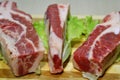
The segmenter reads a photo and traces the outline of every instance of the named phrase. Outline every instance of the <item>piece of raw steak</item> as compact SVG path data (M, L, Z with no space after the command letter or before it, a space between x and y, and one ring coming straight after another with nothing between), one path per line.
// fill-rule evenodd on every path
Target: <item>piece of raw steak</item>
M11 1L6 1L6 0L2 2L1 1L0 8L0 41L2 48L3 55L7 61L13 72L15 76L19 76L24 75L28 73L35 72L35 71L39 64L41 59L42 59L43 55L44 49L42 42L39 38L34 28L33 27L32 23L32 19L30 15L24 12L17 9L16 3Z
M48 36L49 41L47 42L49 42L49 46L48 59L50 68L50 72L55 74L57 73L61 73L63 70L62 55L64 47L64 43L66 28L66 22L68 18L69 9L69 5L67 4L51 4L53 5L49 5L45 14L46 24Z
M81 71L82 71L84 77L89 78L91 80L95 80L99 77L102 76L102 75L108 67L112 64L113 64L113 63L120 52L120 13L118 12L114 12L112 13L107 15L102 21L102 23L97 25L93 31L89 36L87 40L84 42L82 46L81 46L74 52L73 57L73 63L74 67Z

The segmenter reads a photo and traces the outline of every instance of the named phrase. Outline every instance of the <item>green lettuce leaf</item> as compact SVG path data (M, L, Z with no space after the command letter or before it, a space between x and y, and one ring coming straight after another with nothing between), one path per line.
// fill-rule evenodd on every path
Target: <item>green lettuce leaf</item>
M0 45L0 60L3 60L3 57L1 47L1 43Z
M0 61L3 61L4 63L8 63L7 62L1 53L0 54Z
M62 63L63 63L67 60L70 55L72 47L71 49L70 39L69 41L65 40L63 53L62 58Z
M3 56L3 55L5 52L0 43L0 61L3 61L4 63L8 63L7 62ZM2 53L3 53L3 54L2 55Z
M117 57L115 62L120 62L120 53Z
M99 22L99 20L93 20L92 16L86 16L85 21L85 26L84 24L86 32L86 37L88 37L88 35L92 32L94 28Z
M87 38L90 33L91 33L94 28L99 22L98 20L93 20L92 16L86 16L85 19L79 19L79 18L75 16L71 16L70 19L67 24L66 37L64 48L63 53L63 57L62 55L63 59L63 63L66 61L70 54L72 49L71 48L72 42L78 42L76 41L84 42Z
M44 20L39 20L41 21L37 21L33 23L34 27L36 31L43 43L45 48L46 48L47 51L48 48L48 40L47 42L48 38L47 40L47 35L45 31L45 27Z
M0 54L0 60L3 60L3 57L1 53Z

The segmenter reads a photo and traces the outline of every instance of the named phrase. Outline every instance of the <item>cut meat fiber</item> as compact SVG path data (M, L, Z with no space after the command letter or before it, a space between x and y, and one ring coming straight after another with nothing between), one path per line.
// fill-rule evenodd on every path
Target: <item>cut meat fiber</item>
M87 40L74 52L73 57L73 63L74 67L82 72L83 76L84 77L88 78L90 80L96 80L101 76L103 75L105 71L116 59L120 52L120 12L113 12L109 14L102 20L102 23L98 24L89 36Z
M11 69L13 72L15 76L19 76L24 75L28 73L35 72L39 64L41 59L42 59L43 55L45 48L44 50L43 44L41 40L38 36L34 28L33 27L32 23L32 19L30 15L20 10L18 10L15 2L4 0L6 1L1 2L0 7L0 41L2 49L2 53Z
M62 58L64 46L65 37L66 29L66 23L68 19L69 13L69 4L53 4L49 5L45 14L45 20L46 28L48 36L49 50L48 55L48 59L50 70L50 72L54 74L63 72L63 67Z

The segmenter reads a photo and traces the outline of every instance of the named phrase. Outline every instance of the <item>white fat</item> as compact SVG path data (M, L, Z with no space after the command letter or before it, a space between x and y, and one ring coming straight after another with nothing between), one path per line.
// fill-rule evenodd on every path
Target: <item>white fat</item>
M9 9L13 8L12 7L12 1L8 1L7 5L5 6Z
M116 35L120 33L120 27L116 27L114 32Z
M48 58L50 70L50 72L51 72L55 71L52 69L54 69L54 65L53 61L51 57L51 54L48 54Z
M15 75L19 75L18 70L18 57L14 57L12 60L11 58L9 62L12 64L10 66L12 67L13 71L15 74Z
M0 28L0 35L1 33L0 37L4 39L7 45L7 48L11 50L10 51L16 54L17 56L19 53L15 46L14 47L15 43L15 40L9 36L4 34Z
M35 60L35 61L32 66L28 71L31 72L35 72L37 68L39 66L38 62L39 64L41 59L42 59L42 55L41 54L43 53L40 53Z
M98 77L102 75L102 71L99 65L95 63L92 61L90 62L91 66L90 64L91 70L95 71L95 75L99 76Z
M52 27L51 27L49 39L49 43L50 49L51 52L50 52L52 56L56 55L60 55L58 56L61 57L62 50L63 40L60 38L53 32Z
M116 35L120 33L120 19L119 18L120 18L120 15L118 15L118 13L116 13L116 15L114 13L113 16L111 15L112 17L114 16L115 18L112 18L113 20L111 20L105 23L104 23L97 25L99 27L99 25L104 25L104 26L111 25L110 27L105 30L99 36L97 36L97 38L94 40L93 44L91 45L91 49L89 50L89 59L92 59L93 58L93 50L97 41L99 41L102 36L108 33L110 33L113 32L114 34L116 34ZM115 19L115 18L117 18ZM97 27L96 28L97 28Z
M64 25L66 21L68 13L69 5L69 4L64 5L66 4L58 4L59 15L60 17L61 25L62 29L65 25ZM62 6L64 7L61 7Z
M90 80L97 80L98 78L98 76L92 74L87 72L82 72L83 77L88 78Z
M39 37L39 48L37 50L42 52L45 51L44 45L41 39Z

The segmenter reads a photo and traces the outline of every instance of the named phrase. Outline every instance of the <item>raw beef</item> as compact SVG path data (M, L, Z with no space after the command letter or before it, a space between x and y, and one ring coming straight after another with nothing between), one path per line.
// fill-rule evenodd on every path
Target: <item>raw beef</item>
M7 61L13 72L15 76L19 76L24 75L28 73L35 72L43 56L44 48L42 42L39 38L34 28L33 27L32 23L32 19L30 15L24 12L17 9L16 3L11 1L6 1L6 0L2 2L1 1L0 8L0 41L2 48L3 55Z
M53 4L49 6L48 6L47 10L45 14L46 24L47 30L49 41L49 51L48 55L50 70L50 72L55 74L57 73L61 73L63 70L62 58L62 54L64 46L63 47L64 42L64 38L66 29L65 25L66 27L66 22L68 18L68 15L69 5L65 4Z
M74 52L73 57L73 61L74 67L81 71L82 71L84 77L86 77L90 79L91 80L95 80L99 77L102 76L102 75L107 68L112 64L113 64L113 63L120 52L120 13L118 12L114 12L112 13L107 15L102 21L102 23L97 25L93 31L89 36L87 40L84 42L82 46L81 46Z

